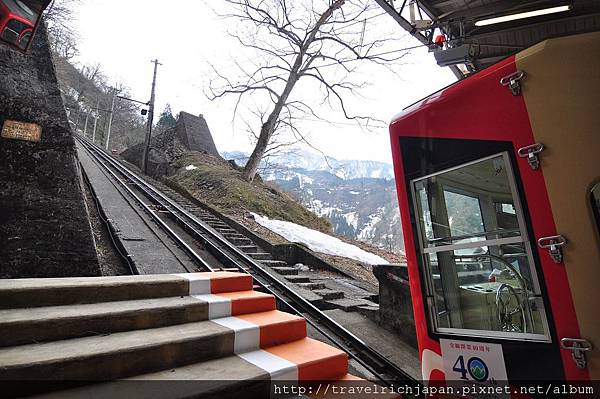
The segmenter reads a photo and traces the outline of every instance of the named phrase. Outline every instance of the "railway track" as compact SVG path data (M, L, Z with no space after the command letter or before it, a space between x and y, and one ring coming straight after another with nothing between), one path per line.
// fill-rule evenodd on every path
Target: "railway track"
M345 352L355 361L386 385L410 384L414 386L420 383L403 370L338 323L288 286L269 270L251 253L244 252L244 247L250 247L243 236L233 230L228 233L226 224L218 231L181 204L166 195L108 154L103 149L81 137L76 138L99 165L107 171L112 177L151 218L190 256L198 267L197 271L232 271L252 274L257 290L275 295L279 309L303 316L313 328ZM216 262L207 262L201 253L208 253ZM206 212L206 218L214 217ZM195 208L194 213L203 211Z

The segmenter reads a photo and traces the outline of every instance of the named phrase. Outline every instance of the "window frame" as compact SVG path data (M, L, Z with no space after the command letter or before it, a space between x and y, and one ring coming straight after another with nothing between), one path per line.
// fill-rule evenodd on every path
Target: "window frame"
M528 233L515 174L508 151L504 151L468 162L462 163L409 181L412 199L414 206L415 218L418 240L417 256L421 258L420 267L423 274L425 285L425 313L433 333L458 336L512 340L517 341L529 341L545 343L552 342L550 327L548 323L548 311L545 306L530 238ZM469 329L450 327L439 327L439 319L443 313L448 313L447 307L442 313L438 312L433 281L433 275L428 257L432 254L484 246L490 247L508 244L523 244L527 258L532 287L532 291L542 321L543 333L521 333L498 331ZM418 182L456 170L492 159L502 157L506 169L507 177L519 228L519 235L478 241L467 243L432 246L425 244L422 229L422 208L418 191L416 187Z
M476 200L482 227L484 233L486 229L485 222L483 215L483 211L482 207L481 198L478 194L474 195L458 188L450 185L442 184L442 192L444 193L444 197L446 208L448 210L448 204L446 196L446 192L456 195L467 197ZM452 226L449 225L448 228L452 232Z

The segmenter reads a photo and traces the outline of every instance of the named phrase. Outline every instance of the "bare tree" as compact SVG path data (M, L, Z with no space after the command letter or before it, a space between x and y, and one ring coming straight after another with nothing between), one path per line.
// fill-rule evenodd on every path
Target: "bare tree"
M89 65L81 65L79 69L78 80L78 87L76 87L77 93L75 101L78 102L85 96L88 91L92 92L96 91L98 87L103 88L107 91L105 87L106 83L106 79L101 70L101 64L99 62Z
M44 18L50 42L51 48L54 52L66 60L70 60L79 54L77 43L79 38L73 27L74 13L74 9L80 2L80 0L54 0L44 13Z
M230 79L213 67L218 79L211 81L208 96L213 100L228 95L237 95L236 114L243 98L255 104L261 101L270 105L256 113L260 120L260 129L253 130L256 138L256 146L244 169L244 179L253 181L262 159L270 151L286 144L276 140L277 133L286 132L301 141L308 142L298 127L299 120L309 118L324 119L319 110L324 106L340 111L344 117L367 127L374 119L369 116L352 113L346 103L347 96L354 96L366 83L350 79L358 61L369 61L383 65L399 59L407 53L398 51L381 52L382 48L394 39L387 38L367 38L365 34L366 22L373 17L374 2L355 0L225 0L234 10L226 16L239 22L242 29L231 34L240 44L261 54L261 61L248 68L236 63L243 76L236 80ZM294 91L300 80L308 82L303 87L314 88L309 99Z

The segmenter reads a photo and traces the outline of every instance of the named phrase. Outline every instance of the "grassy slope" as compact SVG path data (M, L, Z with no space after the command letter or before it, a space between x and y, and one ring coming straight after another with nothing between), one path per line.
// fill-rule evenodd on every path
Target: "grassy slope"
M243 216L244 212L252 212L275 219L285 220L327 233L331 233L332 227L328 220L319 217L310 212L289 195L269 185L259 181L250 183L242 180L240 171L236 170L227 162L205 154L191 152L186 154L175 163L176 173L168 177L169 181L178 185L186 190L195 197L222 212L234 216ZM184 168L189 165L193 165L199 169L188 171Z

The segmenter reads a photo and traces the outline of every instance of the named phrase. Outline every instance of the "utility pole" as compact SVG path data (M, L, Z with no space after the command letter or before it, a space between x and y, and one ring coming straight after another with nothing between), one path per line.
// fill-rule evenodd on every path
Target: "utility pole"
M108 152L109 149L109 144L111 132L113 116L114 116L114 110L116 97L117 93L117 89L113 87L113 93L111 107L110 112L109 110L108 125L107 132L106 145L105 147Z
M77 133L79 123L81 112L81 108L79 108L79 110L77 114L77 117L75 125L75 132Z
M94 121L93 134L92 138L92 142L95 143L97 126L98 117L99 113L99 108L100 100L98 97L97 101L96 112L95 111Z
M86 137L88 124L89 118L92 111L91 107L87 112L84 127L83 136Z
M150 143L152 131L153 119L154 115L155 93L157 73L158 65L163 65L159 63L158 59L156 59L151 62L154 63L154 70L152 86L151 96L149 104L149 108L147 125L147 129L144 149L142 161L142 168L144 173L147 174L148 159Z

